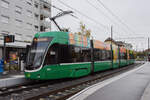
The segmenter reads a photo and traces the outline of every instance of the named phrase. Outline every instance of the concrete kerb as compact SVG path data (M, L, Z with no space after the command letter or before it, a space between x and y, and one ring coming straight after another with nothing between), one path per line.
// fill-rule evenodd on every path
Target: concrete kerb
M25 79L24 75L17 75L10 78L2 79L0 81L0 88L13 86L16 85L28 82L30 80Z
M143 94L141 98L141 100L150 100L150 81L147 87L146 87Z

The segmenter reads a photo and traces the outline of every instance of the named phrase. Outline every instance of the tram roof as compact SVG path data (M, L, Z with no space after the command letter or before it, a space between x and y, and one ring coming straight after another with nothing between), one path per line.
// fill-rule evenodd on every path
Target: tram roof
M53 31L49 32L39 32L35 34L35 37L43 37L56 36L61 36L59 35L64 36L68 36L68 32L56 31Z

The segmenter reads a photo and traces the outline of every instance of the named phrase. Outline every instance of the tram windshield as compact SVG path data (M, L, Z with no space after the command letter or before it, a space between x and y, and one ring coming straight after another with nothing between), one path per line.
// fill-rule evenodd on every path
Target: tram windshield
M30 49L28 55L27 60L27 64L26 68L27 70L31 70L39 68L42 62L42 60L44 56L45 52L48 47L48 46L52 40L52 37L44 37L40 38L34 38Z

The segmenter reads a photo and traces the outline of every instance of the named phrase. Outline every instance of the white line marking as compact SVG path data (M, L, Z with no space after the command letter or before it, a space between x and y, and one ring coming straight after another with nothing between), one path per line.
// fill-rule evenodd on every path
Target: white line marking
M2 79L0 79L0 82L10 80L22 78L24 78L24 75L15 75L17 76L12 76L8 78Z
M25 76L23 75L15 75L10 77L17 78L21 78Z
M60 65L65 65L78 64L83 64L92 63L90 62L80 62L76 63L60 63Z
M76 94L68 99L66 100L83 100L88 97L88 96L92 94L99 89L109 84L122 78L140 69L144 67L147 63L143 65L142 66L132 70L124 73L120 75L106 80L102 82L100 82L91 86L86 88L80 92Z

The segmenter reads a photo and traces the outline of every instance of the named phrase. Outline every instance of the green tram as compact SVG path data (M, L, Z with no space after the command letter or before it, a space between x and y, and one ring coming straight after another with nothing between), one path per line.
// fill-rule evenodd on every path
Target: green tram
M112 52L110 45L96 40L91 40L85 36L81 36L76 34L72 34L68 32L45 32L41 33L36 33L28 53L27 58L25 69L25 77L30 79L45 80L53 79L68 78L75 78L87 75L94 72L106 70L125 66L134 63L134 57L133 52L122 47L117 47L119 46L112 45Z

